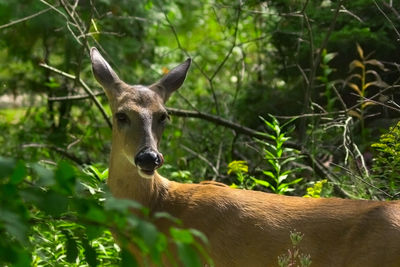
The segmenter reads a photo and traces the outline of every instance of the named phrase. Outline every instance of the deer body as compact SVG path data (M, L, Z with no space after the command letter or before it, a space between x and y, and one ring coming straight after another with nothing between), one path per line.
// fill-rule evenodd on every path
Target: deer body
M289 236L290 231L296 230L304 234L300 247L302 252L311 255L312 266L400 266L400 201L386 202L337 199L338 198L321 199L290 197L253 191L235 189L217 184L183 184L174 182L160 176L155 170L163 164L163 156L158 151L158 146L167 116L164 105L170 94L181 86L186 76L191 61L185 62L172 70L157 83L148 87L128 85L121 81L109 65L95 48L91 48L91 56L94 75L106 91L113 115L113 135L108 184L112 193L115 197L135 200L148 207L152 211L164 211L182 220L184 226L199 230L207 236L210 244L209 253L216 266L277 266L277 256L285 254L292 245ZM158 227L168 233L169 224L160 221Z

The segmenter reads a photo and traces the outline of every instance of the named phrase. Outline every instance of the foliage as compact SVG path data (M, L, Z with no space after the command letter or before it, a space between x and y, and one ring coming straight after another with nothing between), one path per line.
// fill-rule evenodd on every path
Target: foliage
M374 159L372 170L377 183L379 187L385 189L389 189L388 193L394 195L399 194L400 182L400 121L394 126L389 128L388 132L381 135L378 142L371 145L371 147L377 151L377 155Z
M234 183L230 184L232 188L251 189L250 190L254 188L255 184L252 180L254 177L249 176L248 171L248 166L246 161L233 161L228 164L228 169L227 173L228 175L232 174L236 174L236 178L239 183L238 184Z
M388 85L384 82L383 82L379 74L376 70L367 67L372 66L378 67L380 70L384 71L386 70L383 63L375 59L369 59L369 56L364 56L364 52L360 45L357 44L357 51L360 59L353 60L349 66L350 72L354 72L356 69L360 69L360 73L354 73L350 75L347 79L347 85L356 92L359 98L360 108L356 110L351 110L349 114L356 117L361 120L361 125L363 131L364 127L365 110L368 105L374 105L374 102L367 99L367 90L374 86L379 88L383 88ZM352 82L352 80L356 80L356 82Z
M259 132L266 126L269 132L262 141L256 141L242 132L226 128L220 120L207 121L195 116L174 117L160 144L166 163L160 172L168 178L182 182L196 182L209 179L225 182L234 176L234 186L247 189L267 189L279 193L303 195L300 190L289 192L295 187L304 190L308 183L307 195L313 197L332 195L356 198L398 198L399 186L397 175L397 125L378 142L376 133L389 127L398 116L398 65L393 56L400 53L397 43L399 2L359 0L349 1L230 1L224 0L178 1L114 1L32 0L0 1L0 155L18 160L2 159L0 171L1 183L0 233L7 235L1 242L0 259L8 264L33 265L90 265L95 257L97 265L115 265L122 260L132 265L125 249L121 250L113 243L108 225L119 220L133 233L144 252L157 262L163 246L161 234L157 238L145 241L131 224L138 223L154 237L152 218L144 214L143 218L129 217L122 208L134 203L121 202L121 208L106 210L106 192L102 184L107 175L105 168L110 150L111 131L101 112L78 81L40 66L45 64L83 80L97 96L108 115L110 111L101 89L92 76L88 52L90 46L98 47L122 79L133 84L150 84L186 58L191 56L193 64L183 87L171 97L167 106L210 114L217 118L230 121ZM186 257L199 248L191 243L185 229L169 232L178 249L182 262L196 265L196 257ZM297 117L295 129L287 129L275 119L259 121L258 116L265 117L269 114ZM51 202L64 209L65 213L55 215ZM97 233L87 222L104 225ZM377 153L370 156L369 145L374 142ZM154 241L160 250L147 248L148 243ZM89 209L91 214L88 219L79 209ZM303 181L295 177L301 165ZM325 194L326 185L333 186L332 193ZM301 152L291 149L295 143ZM79 100L67 98L76 96L84 97Z
M109 196L99 178L104 178L106 171L101 171L90 165L85 172L91 171L92 175L87 175L66 162L61 162L52 169L37 163L26 163L8 158L0 157L0 188L1 193L0 226L0 232L3 238L0 244L0 261L1 265L24 266L50 266L71 264L95 266L100 265L134 265L136 261L127 250L127 242L132 242L137 245L144 255L148 255L150 263L161 264L162 255L170 254L169 245L176 245L178 249L178 258L167 258L173 263L182 262L191 266L201 266L200 255L206 256L204 250L195 238L206 242L205 237L195 230L180 229L178 224L170 229L171 235L167 236L157 230L153 223L156 218L170 218L161 213L150 217L147 209L130 200L119 200ZM119 238L122 249L115 245L110 233L111 229ZM132 213L132 209L138 212Z
M278 259L278 265L281 267L293 267L297 266L306 267L310 266L312 262L311 260L311 256L302 254L300 248L299 250L299 245L302 240L304 236L305 235L298 232L294 230L290 232L290 238L292 245L292 247L288 249L287 254L279 256Z
M323 189L324 184L326 184L328 182L327 179L326 179L319 181L315 182L313 186L307 188L307 194L303 197L308 197L317 198L321 197L321 193Z
M334 59L334 57L338 55L335 53L328 53L326 49L325 48L322 52L321 57L321 70L322 74L316 78L325 85L325 92L324 92L326 100L326 109L329 113L330 112L334 111L334 107L336 100L337 102L337 98L338 97L333 94L333 87L335 83L336 82L330 81L330 80L329 76L336 70L332 69L329 65L329 62Z
M295 129L292 127L283 132L283 128L291 122L290 121L281 126L279 122L274 116L270 115L271 122L261 118L268 130L273 134L263 133L273 141L271 143L260 140L258 141L263 147L264 158L271 169L269 170L262 170L262 172L270 181L255 179L257 178L252 178L256 184L272 189L273 192L281 194L295 190L291 186L298 184L304 178L299 178L291 179L295 172L299 171L299 168L294 169L287 166L301 157L296 149L285 147L285 142L290 139L287 135Z

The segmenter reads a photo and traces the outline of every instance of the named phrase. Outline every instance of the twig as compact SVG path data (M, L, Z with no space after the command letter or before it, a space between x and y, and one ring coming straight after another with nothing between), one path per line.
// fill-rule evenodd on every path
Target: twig
M50 7L48 8L50 8L61 15L66 19L67 19L67 16L55 7L57 7L58 6L54 6L44 0L41 0L39 1L46 5Z
M50 97L49 96L48 101L52 102L52 101L56 102L67 101L84 100L93 97L87 94L85 95L76 95L70 96L54 97ZM105 92L97 92L92 94L95 96L100 96L105 95Z
M210 166L213 171L216 175L217 176L219 176L219 173L215 166L208 160L205 157L189 148L183 145L181 145L182 148L188 152L194 155L205 162L206 163Z
M52 8L48 7L50 8L45 9L33 14L28 16L11 22L0 26L0 29L3 29L14 25L31 19L38 16L43 14L51 10Z
M303 8L302 13L304 17L306 22L310 40L311 48L310 54L311 58L311 69L309 75L307 87L305 94L305 103L313 102L314 95L313 91L314 89L315 79L317 72L321 59L323 51L326 47L328 43L330 37L334 29L342 4L343 0L339 0L332 20L320 47L318 48L316 57L313 56L314 50L312 31L311 24L310 26L308 17L305 12L306 6L308 4L308 0ZM307 124L306 120L302 120L300 126L300 136L301 140L305 135L306 125ZM308 103L305 107L305 111L309 111L309 106Z
M166 108L171 115L183 117L199 118L213 123L233 130L237 133L243 134L252 137L268 141L271 141L270 137L261 132L252 129L242 125L235 123L223 118L213 115L197 111L192 111L173 108ZM286 142L287 146L298 150L302 150L302 148L299 144L291 142Z
M377 3L378 2L374 1L375 4L378 9L388 21L391 25L393 29L396 33L398 37L397 41L400 41L400 33L397 29L393 22L392 21L387 15L380 7ZM393 8L392 10L394 10Z
M90 164L90 161L86 159L87 160L82 160L69 152L66 150L53 145L46 144L30 143L31 144L26 144L22 145L22 148L48 148L55 151L60 154L75 162L80 165L86 164Z
M390 198L392 199L397 195L392 195L386 192L380 188L372 184L367 181L366 181L361 177L357 175L354 175L351 171L344 167L334 163L330 163L340 168L346 172L353 177L359 180L364 183L370 187L371 187L385 195Z
M103 117L107 123L110 128L112 128L112 124L107 114L101 104L97 99L93 92L92 91L85 82L81 79L79 79L78 82L84 89L86 92L91 98L97 107L100 111ZM58 69L43 63L42 63L38 65L44 68L52 71L69 79L76 81L76 77L73 75L64 72Z

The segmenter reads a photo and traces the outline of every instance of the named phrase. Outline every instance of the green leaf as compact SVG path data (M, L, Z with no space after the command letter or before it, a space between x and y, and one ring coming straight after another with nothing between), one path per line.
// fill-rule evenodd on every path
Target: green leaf
M338 53L327 53L323 58L323 63L326 64L330 62L337 54Z
M113 210L123 212L129 211L131 208L139 210L144 208L141 204L135 201L126 199L118 199L110 196L106 198L104 205L105 210Z
M16 160L8 158L2 157L0 155L0 178L4 178L10 176L12 173L15 167L16 162L14 161Z
M68 207L68 199L67 197L53 191L43 192L43 196L41 200L38 204L38 207L42 210L48 214L56 217L67 211Z
M75 182L76 176L74 168L69 164L66 162L60 162L56 171L56 180L60 190L63 191L71 193L74 189Z
M84 253L85 259L89 265L89 266L94 267L92 266L97 266L98 262L97 259L97 255L95 250L90 244L86 238L83 238L82 240L82 244L84 249Z
M272 188L273 186L269 183L266 181L257 179L253 177L251 177L252 180L256 182L256 184L264 186L268 188L270 187Z
M21 249L19 249L17 253L18 253L18 258L16 262L11 266L15 267L21 267L32 266L32 255L28 251Z
M101 236L106 230L105 228L95 225L86 225L86 234L89 240L92 240L97 238Z
M201 232L195 229L189 229L189 230L193 236L197 237L197 238L203 242L203 244L208 244L208 240L206 236Z
M152 224L146 221L142 220L140 220L138 225L136 231L137 229L138 234L143 240L148 248L150 249L154 247L157 241L159 232L158 231L156 227Z
M194 239L191 232L189 230L185 229L171 228L170 231L172 238L176 241L189 244L194 242Z
M135 267L139 266L137 261L129 251L125 249L122 249L121 254L121 267Z
M106 223L107 221L107 217L106 213L102 208L98 207L91 205L93 206L90 206L89 210L85 215L85 217L95 222L102 223Z
M181 224L181 221L175 217L166 212L156 212L156 214L155 212L153 216L155 220L156 219L167 219L176 224Z
M270 171L262 171L264 174L271 178L275 180L276 178L274 173Z
M288 175L286 174L284 175L280 175L278 178L278 184L279 184L283 181L287 179Z
M178 253L179 257L183 264L183 266L197 267L201 267L203 266L200 258L198 254L194 248L188 244L186 243L178 243L177 245L178 249Z
M303 178L299 178L297 179L296 179L290 182L286 183L287 185L291 185L296 184L303 180Z
M23 181L25 177L27 174L25 165L22 161L18 161L11 176L11 183L16 184L18 184Z
M36 185L45 187L52 186L56 183L55 182L54 172L37 163L32 164L32 168L39 178L37 182L36 181Z
M66 260L71 263L74 263L78 257L79 251L75 238L71 236L68 232L68 231L63 230L65 231L62 231L66 238Z
M14 211L3 208L0 207L0 226L4 225L5 230L12 236L16 238L20 243L25 244L28 242L27 236L28 229L27 222L22 218L21 213L17 213Z

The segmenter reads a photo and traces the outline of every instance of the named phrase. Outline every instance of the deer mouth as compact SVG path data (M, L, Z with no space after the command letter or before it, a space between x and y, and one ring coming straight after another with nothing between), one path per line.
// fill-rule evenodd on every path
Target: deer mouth
M139 167L138 170L139 175L144 178L152 178L155 172L155 169L151 170L149 170L143 169Z
M154 150L149 147L145 147L147 148L142 149L136 156L134 161L136 166L137 166L139 175L143 177L144 178L152 178L155 172L155 170L162 166L164 162L164 158L163 158L162 154Z

